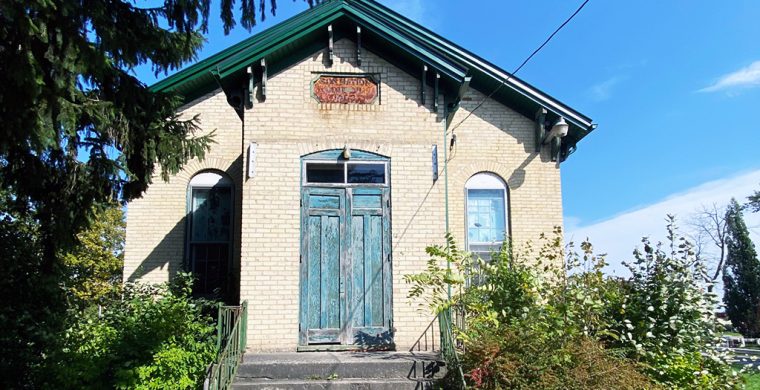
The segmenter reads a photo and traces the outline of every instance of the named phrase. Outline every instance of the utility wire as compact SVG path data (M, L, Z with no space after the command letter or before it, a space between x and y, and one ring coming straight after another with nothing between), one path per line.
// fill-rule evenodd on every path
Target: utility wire
M508 80L524 67L528 62L552 40L554 36L572 20L586 5L591 0L585 0L572 15L571 15L536 49L510 74L500 83L498 87L493 90L490 94L479 102L474 109L470 111L466 117L461 120L458 124L453 127L450 131L452 133L460 126L477 110L489 99L501 89L508 81Z

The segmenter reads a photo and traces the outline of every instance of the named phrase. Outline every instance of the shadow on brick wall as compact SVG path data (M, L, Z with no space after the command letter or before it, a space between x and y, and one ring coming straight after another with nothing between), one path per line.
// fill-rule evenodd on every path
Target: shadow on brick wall
M186 226L189 216L185 214L164 236L161 240L150 252L130 276L125 279L129 282L135 282L139 281L152 272L159 270L171 279L179 272L184 272L190 270L188 251L186 245ZM243 159L241 155L223 172L233 180L235 197L234 202L232 244L232 250L225 290L210 298L218 299L230 304L239 304L240 269L241 259L240 255L242 211L242 174ZM185 205L188 197L184 194L177 201ZM210 169L202 169L191 176Z

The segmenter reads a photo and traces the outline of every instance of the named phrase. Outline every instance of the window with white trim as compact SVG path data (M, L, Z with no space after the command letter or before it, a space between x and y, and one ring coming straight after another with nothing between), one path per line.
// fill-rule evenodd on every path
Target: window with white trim
M343 186L348 185L388 185L387 170L388 164L383 161L308 161L305 163L304 176L304 185L339 185Z
M467 247L472 254L485 260L489 260L492 252L499 251L509 231L508 218L508 192L505 182L498 176L492 173L478 173L470 178L465 185L466 201Z
M203 296L211 296L226 293L229 267L232 249L233 194L232 187L232 182L227 176L213 172L203 172L193 177L190 183L188 196L189 204L188 244L189 266L196 279L194 293Z

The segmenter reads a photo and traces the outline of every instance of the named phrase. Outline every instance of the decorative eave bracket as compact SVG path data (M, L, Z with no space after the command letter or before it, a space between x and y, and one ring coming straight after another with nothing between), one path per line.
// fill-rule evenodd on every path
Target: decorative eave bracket
M356 42L356 56L357 66L361 66L362 64L362 34L361 27L357 25L356 31L357 35Z
M328 66L332 66L333 65L334 57L334 40L333 27L331 23L327 28L328 32L328 59L327 57Z
M539 153L541 150L543 142L546 132L545 126L547 111L545 108L540 108L537 112L535 116L535 152Z
M439 95L440 91L439 90L440 74L436 72L435 77L434 86L433 107L434 112L438 112L439 105L438 102Z
M248 83L247 87L245 103L245 109L252 109L254 104L255 79L252 67L248 66L246 69L246 74Z
M426 102L426 94L425 96L427 85L427 73L428 69L427 65L423 64L422 68L421 87L421 93L420 97L422 106L425 106Z
M451 125L451 122L457 110L459 109L461 101L469 89L469 86L473 76L465 76L461 83L458 91L456 96L453 101L446 106L447 115L446 116L446 121L447 127Z
M262 57L260 64L262 72L261 81L261 95L262 101L265 101L267 96L267 91L268 73L266 59Z

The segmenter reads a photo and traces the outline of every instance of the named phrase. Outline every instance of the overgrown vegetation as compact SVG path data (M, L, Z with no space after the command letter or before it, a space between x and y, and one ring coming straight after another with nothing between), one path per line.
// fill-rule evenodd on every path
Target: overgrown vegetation
M70 304L80 308L111 302L120 295L122 276L125 234L126 224L124 212L116 203L109 207L96 212L89 227L77 235L78 245L71 251L62 257L65 270L65 274L61 281L67 292Z
M101 212L97 212L91 226L78 235L80 243L74 250L61 256L60 270L55 274L44 273L40 259L39 234L36 222L23 217L7 215L0 219L0 252L6 255L0 258L8 273L0 282L0 292L14 304L0 306L0 317L5 325L0 333L2 368L0 387L10 389L28 388L41 389L196 389L202 381L205 368L215 357L215 329L206 309L211 303L192 299L189 294L192 283L189 275L181 275L170 285L153 286L138 284L121 285L122 250L124 235L123 212L119 206L115 205Z
M727 356L717 351L723 326L715 315L719 302L716 294L711 291L704 262L696 257L691 243L678 234L672 216L667 228L668 234L666 243L653 244L647 237L642 240L643 250L634 250L634 262L626 265L632 275L622 286L620 307L614 318L612 330L620 339L609 343L624 349L628 357L641 363L645 373L658 382L670 388L721 388L735 384L732 368L727 364Z
M488 262L473 258L458 249L453 239L447 236L447 247L435 246L427 248L431 256L426 272L404 277L411 285L410 298L421 298L435 312L452 309L465 312L466 328L456 330L456 336L464 345L462 362L469 386L487 389L637 389L658 388L709 389L738 387L740 379L717 349L719 323L714 314L717 298L705 287L704 264L695 257L690 243L678 235L672 218L668 226L669 235L666 244L653 244L647 239L643 240L643 251L634 252L634 261L627 266L633 276L624 280L605 276L602 271L606 264L603 256L596 256L590 243L583 242L578 251L571 244L565 256L559 230L551 237L542 237L540 246L512 254L508 244ZM445 262L451 262L451 269L446 269ZM446 293L451 286L452 297Z
M108 287L95 280L107 280L112 274L113 259L86 259L76 254L90 239L78 235L113 204L140 197L158 172L165 180L194 158L202 159L212 143L213 131L199 135L198 117L180 118L175 111L184 101L173 93L156 93L134 75L134 68L149 65L156 74L169 72L194 59L203 44L211 13L211 0L167 0L140 4L130 1L9 0L0 2L0 141L0 263L4 271L0 291L0 388L36 388L35 370L55 348L69 320L66 314L70 304L110 300ZM249 30L268 12L275 13L275 0L245 0L239 3L241 12L235 13L236 2L224 0L217 6L226 33L238 23ZM310 7L320 0L305 0Z
M189 274L179 274L171 284L153 285L128 283L123 290L124 298L107 300L101 315L94 309L86 311L70 324L62 337L61 347L49 356L38 378L43 378L44 387L62 389L195 389L201 387L207 365L214 360L216 351L214 321L209 315L211 303L190 298L192 279Z

